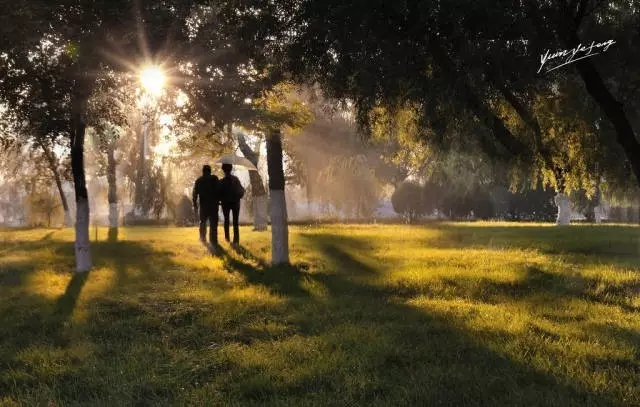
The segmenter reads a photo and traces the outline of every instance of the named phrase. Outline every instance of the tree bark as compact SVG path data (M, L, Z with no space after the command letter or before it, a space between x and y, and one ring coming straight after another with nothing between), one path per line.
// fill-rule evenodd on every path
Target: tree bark
M117 228L119 216L118 211L118 204L116 180L116 171L115 146L111 142L107 149L107 170L108 192L109 216L109 228Z
M554 201L558 208L558 213L556 223L556 225L569 225L571 216L571 204L569 198L566 194L560 192L555 196Z
M64 223L65 227L71 227L72 224L69 207L66 197L63 190L60 176L58 172L54 170L54 179L61 199L64 212Z
M640 186L640 144L627 117L622 104L614 98L607 88L592 62L587 59L583 59L575 63L578 71L585 84L587 90L601 108L616 130L617 141L623 149L627 158L630 163L637 181Z
M623 149L630 163L638 184L640 185L640 143L624 110L623 104L616 99L606 86L601 76L590 59L586 58L575 62L576 68L588 92L600 107L615 128L617 142ZM564 8L558 23L558 28L567 46L573 47L581 43L577 31L584 13L579 11L574 17L571 13L571 9Z
M269 131L267 138L267 156L270 196L271 202L270 206L271 222L272 248L272 265L289 264L288 229L288 224L285 194L285 179L283 166L282 136L279 129L274 129Z
M307 170L306 191L307 216L310 219L312 219L312 206L311 202L312 196L312 189L310 177L308 174L308 170Z
M259 231L266 231L268 223L267 214L267 204L266 193L262 178L257 171L249 171L249 174L253 198L254 230ZM239 133L238 137L239 147L244 156L257 167L260 153L259 146L257 151L255 151L247 144L245 136Z
M146 157L147 139L147 123L145 122L142 127L142 133L140 134L139 147L139 152L135 182L134 205L134 212L135 216L140 217L147 218L149 214L148 206L146 202L148 198L147 195L148 171Z
M79 100L75 100L72 114L71 127L71 161L75 190L76 207L75 246L76 271L80 273L88 271L92 268L92 262L90 248L89 228L90 224L90 213L84 168L84 144L86 125L84 118L87 102L87 98L79 98Z

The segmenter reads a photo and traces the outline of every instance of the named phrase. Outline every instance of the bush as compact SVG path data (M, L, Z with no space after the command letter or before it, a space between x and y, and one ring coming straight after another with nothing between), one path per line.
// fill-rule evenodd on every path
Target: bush
M395 190L391 198L392 205L395 212L405 217L408 223L413 223L417 218L419 216L424 214L426 209L425 204L423 188L416 182L402 182Z
M130 212L125 215L124 220L124 225L129 226L167 226L171 224L171 219L159 219L140 217L135 216L134 212Z
M192 202L185 194L180 200L177 206L174 221L177 226L191 226L195 224L195 215Z

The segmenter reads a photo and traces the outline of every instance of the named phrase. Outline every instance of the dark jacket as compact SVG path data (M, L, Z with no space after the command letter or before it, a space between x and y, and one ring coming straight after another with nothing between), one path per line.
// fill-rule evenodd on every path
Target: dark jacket
M217 206L220 199L220 182L216 175L203 175L196 180L193 191L193 203L194 207L199 206L201 211L217 210Z
M244 194L244 189L242 186L240 180L235 176L230 174L223 177L220 181L220 190L219 194L221 203L234 203L239 202Z

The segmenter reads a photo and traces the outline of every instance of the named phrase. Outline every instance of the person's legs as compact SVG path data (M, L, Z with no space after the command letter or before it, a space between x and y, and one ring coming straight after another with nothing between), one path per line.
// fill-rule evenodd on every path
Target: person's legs
M229 220L231 208L231 205L227 203L223 203L222 206L223 215L224 219L224 233L226 242L230 241L229 227L230 223Z
M233 243L235 244L239 244L239 216L240 202L238 201L238 202L233 204L232 208L233 218Z
M202 242L206 242L206 233L207 221L209 217L209 215L206 211L201 208L200 211L200 218L199 231L200 239Z
M219 220L218 215L218 210L217 205L214 210L210 215L209 220L210 224L209 239L210 243L215 246L218 245L218 236L217 232L218 220Z

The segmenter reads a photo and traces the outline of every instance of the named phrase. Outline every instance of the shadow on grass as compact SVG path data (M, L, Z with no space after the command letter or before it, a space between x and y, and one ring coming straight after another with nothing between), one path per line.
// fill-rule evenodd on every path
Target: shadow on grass
M368 243L354 238L317 235L305 235L305 239L326 258L339 267L334 274L308 273L296 267L269 267L258 261L242 247L235 250L244 259L255 264L239 260L223 249L220 253L229 271L241 273L249 284L261 285L287 298L291 304L287 320L294 328L290 335L302 335L320 343L320 353L325 348L340 356L326 369L313 373L313 361L309 366L311 378L287 379L288 384L276 384L260 371L241 364L237 366L247 375L244 384L228 384L228 390L238 394L237 402L267 403L304 394L348 395L344 402L422 405L618 405L614 396L592 392L566 378L557 377L526 364L513 360L481 343L469 332L454 326L448 318L435 312L424 312L407 305L394 294L372 283L379 271L361 259ZM555 282L543 272L532 270L529 278L536 284L551 286ZM311 295L305 287L308 283L322 286L326 294L321 299ZM364 380L357 393L348 394L353 390L343 384L354 380ZM484 335L500 336L505 334L488 332Z
M3 324L9 331L2 336L8 346L15 339L24 345L26 341L20 340L21 336L29 337L28 332L39 329L45 331L47 335L37 335L37 340L55 339L59 335L61 327L71 316L76 307L83 288L95 272L76 273L74 269L74 251L72 242L52 240L43 241L12 242L13 249L31 253L31 257L7 264L0 268L0 294L10 302L1 313ZM155 250L150 245L136 242L91 242L94 270L105 267L113 269L115 274L112 290L122 290L132 283L146 282L150 285L155 283L165 270L171 270L174 265L168 253ZM55 274L68 274L70 278L63 294L56 299L51 299L31 292L27 284L30 275L44 267L52 267ZM54 251L53 261L46 250ZM46 263L40 254L48 256ZM57 268L48 262L55 261ZM12 327L19 328L13 332Z
M26 405L48 405L53 398L63 404L91 404L86 397L87 392L104 394L110 391L103 381L109 378L109 367L100 365L101 358L112 360L139 356L129 348L139 346L139 338L161 338L163 324L154 313L167 314L161 309L172 304L154 291L152 286L159 283L170 285L180 280L178 273L173 273L175 266L167 252L155 250L150 245L136 242L91 242L95 270L84 273L75 273L73 265L73 243L53 240L30 242L16 242L14 248L32 253L32 257L24 264L16 265L22 274L21 281L26 282L28 274L42 267L43 255L60 263L52 272L70 276L64 291L58 298L31 291L31 286L12 286L0 285L0 295L5 301L0 307L0 380L0 394L27 397ZM105 280L108 285L100 295L82 304L83 312L87 317L86 321L71 321L71 317L78 306L83 291L93 278L105 279L108 275L101 271L103 267L113 268L114 281ZM132 390L131 398L124 404L134 404L131 399L139 400L139 405L146 405L155 399L159 405L171 399L173 390L156 389L144 382ZM29 359L34 353L40 358L34 365ZM126 296L127 288L135 291L136 296ZM80 355L73 355L73 349L80 347ZM94 352L99 360L89 361ZM72 355L56 359L68 352ZM93 363L93 369L86 363Z
M59 272L64 272L71 271L74 265L73 248L73 243L55 240L51 240L50 236L55 232L51 232L39 240L31 241L14 241L5 243L0 250L0 287L15 288L19 288L25 285L31 275L40 268L49 266ZM50 253L54 254L53 258Z
M296 297L308 297L309 293L303 286L304 275L302 275L297 267L290 265L270 266L257 257L253 255L244 247L240 245L231 246L231 250L237 253L244 259L257 263L257 265L253 265L237 259L222 247L218 248L217 254L223 258L226 270L240 273L249 284L261 285L266 287L278 294Z
M50 232L49 232L40 239L40 240L44 241L48 241L52 239L50 238L56 233L52 231Z
M228 397L232 404L451 405L617 405L619 400L610 394L590 392L569 377L558 377L517 361L481 343L473 333L455 326L451 319L434 311L410 307L393 292L374 284L379 271L365 255L370 244L358 238L309 235L302 237L335 267L335 273L308 272L296 266L270 267L242 246L230 250L218 249L227 271L240 274L249 285L259 285L284 297L286 304L277 309L253 306L254 299L215 303L206 309L197 301L190 302L176 295L186 275L169 272L177 266L168 252L155 250L151 245L128 241L92 243L96 267L114 267L117 281L106 295L89 307L86 328L99 370L89 364L55 377L37 377L21 362L6 355L38 342L51 343L49 332L66 339L59 325L43 331L49 321L48 306L65 310L59 314L68 318L89 275L71 278L63 296L53 301L29 295L0 315L5 326L0 327L0 345L0 367L27 372L34 380L18 378L27 392L40 380L55 390L60 400L69 404L86 404L85 394L94 394L103 405L116 393L121 405L182 404L184 394L198 391L205 382L215 389L210 399L190 399L195 404L223 404L217 397ZM531 283L546 287L554 284L553 278L535 270L530 273ZM11 392L16 384L0 375L0 393ZM284 327L276 336L261 327L269 324ZM215 327L207 314L221 311L223 317ZM309 292L309 284L323 288L323 296ZM131 296L121 296L130 287L136 290ZM220 345L234 345L221 352L216 351ZM245 361L242 354L253 352Z
M119 230L118 227L109 227L108 230L108 236L107 241L110 242L117 242L118 240L118 234Z
M55 313L59 317L66 321L71 315L76 306L80 293L90 274L90 271L82 273L75 273L69 282L63 295L57 300Z
M501 249L505 248L538 250L547 254L557 254L573 256L573 260L580 260L584 256L594 256L601 260L611 261L628 266L636 267L640 266L640 227L612 225L577 225L565 227L547 226L525 226L515 225L496 226L434 223L428 226L440 232L436 237L424 241L425 247L444 248L460 248Z
M362 339L367 338L354 353L364 358L359 360L343 360L346 365L357 363L372 380L356 398L356 402L384 401L386 395L399 390L404 396L403 403L415 405L550 405L574 404L616 405L614 398L591 392L580 386L509 358L481 344L468 332L452 325L448 318L435 312L423 312L398 301L396 296L380 287L364 283L364 279L352 278L363 275L375 276L377 271L354 256L367 243L344 237L332 241L328 236L306 235L306 239L325 256L342 265L341 272L336 274L312 274L307 277L322 283L327 290L330 300L308 308L306 313L299 314L296 321L303 327L308 325L308 320L317 320L308 334L335 339L331 329L341 325L341 330L362 331ZM531 278L545 285L553 284L546 276L532 270ZM345 342L333 344L339 349L348 349L348 337ZM286 277L301 279L303 272ZM319 325L327 328L318 330ZM398 403L397 399L388 402Z

